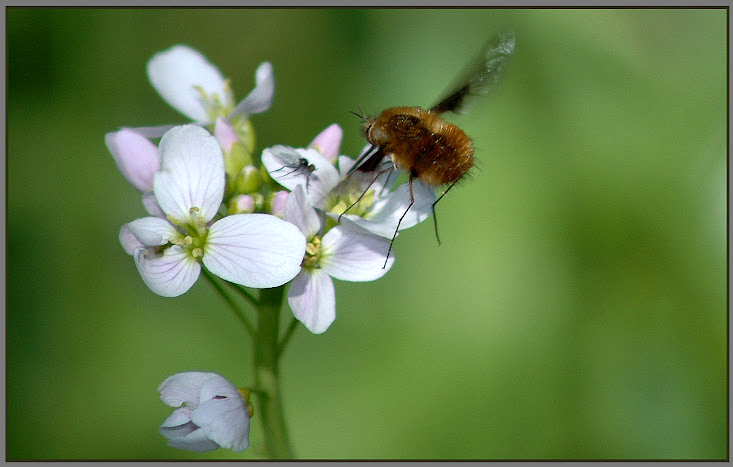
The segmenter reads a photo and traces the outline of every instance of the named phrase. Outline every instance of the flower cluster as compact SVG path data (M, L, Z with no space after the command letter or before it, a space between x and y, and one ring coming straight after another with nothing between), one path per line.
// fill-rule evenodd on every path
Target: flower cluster
M371 281L384 276L394 262L389 243L398 231L413 226L429 217L435 197L433 189L415 180L412 198L406 184L397 185L397 177L357 172L347 175L355 160L339 154L343 130L335 123L324 130L305 148L277 145L255 153L254 132L249 117L269 109L275 92L272 64L263 62L256 71L255 88L236 105L227 79L196 50L180 45L154 55L146 67L150 81L163 99L193 122L188 124L127 128L106 135L105 141L125 179L142 194L142 205L149 215L125 224L118 235L122 246L131 256L145 284L158 295L175 298L189 290L201 273L201 268L226 281L252 288L274 288L289 283L287 299L295 317L313 333L324 333L335 319L335 292L332 278L348 281ZM160 428L172 446L199 451L225 447L240 450L248 446L249 421L233 386L217 375L209 373L188 373L170 376L158 389L165 403L178 407L185 402Z

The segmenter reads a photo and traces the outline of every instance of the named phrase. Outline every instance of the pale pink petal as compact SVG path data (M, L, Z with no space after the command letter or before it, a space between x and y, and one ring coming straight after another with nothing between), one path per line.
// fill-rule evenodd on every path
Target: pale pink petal
M159 168L158 148L141 134L131 130L124 129L119 131L105 134L105 142L123 176L139 191L147 192L152 190L153 175Z
M337 279L348 281L371 281L382 277L391 267L395 260L392 253L387 261L387 253L389 249L390 240L364 230L352 224L347 220L342 220L342 224L329 230L322 239L320 265L322 270Z
M211 226L204 251L203 264L209 271L226 280L249 287L260 288L272 288L286 283L298 273L305 251L305 238L297 227L274 216L266 214L238 214L228 216L216 222Z
M230 115L229 118L242 114L249 115L260 113L269 109L272 103L274 92L274 78L272 64L269 62L262 62L256 71L256 86L236 107Z
M321 269L305 269L292 280L288 290L288 303L296 318L305 325L308 330L315 334L324 333L335 319L335 292L333 282L327 273Z
M333 164L337 160L343 135L343 131L338 124L332 124L324 130L312 141L308 147L308 149L315 149L320 152L323 156Z
M145 247L135 236L126 224L122 226L119 235L119 239L121 244L126 252L130 255L134 255L136 250Z
M228 122L223 117L218 117L215 124L214 134L222 149L227 153L231 152L231 148L233 144L239 141L236 132Z
M230 105L231 96L226 87L226 82L220 71L214 66L199 52L185 45L177 45L153 55L147 65L147 71L150 82L156 90L167 103L192 120L203 123L209 122L209 116L206 108L202 102L200 93L195 87L201 87L208 96L218 95L221 102L224 106Z
M198 207L198 216L206 222L212 219L217 212L223 198L225 181L223 154L217 140L202 128L195 125L184 125L172 129L163 136L159 145L161 168L155 175L153 183L155 196L162 211L180 221L192 221L190 209Z
M270 205L270 213L275 216L280 218L284 218L284 214L286 201L289 195L289 192L285 190L279 190L275 194L271 200Z
M134 256L136 266L144 282L154 293L166 297L173 297L178 296L188 291L198 278L200 271L200 264L191 257L190 253L178 246L171 246L165 250L162 255L156 255L150 250L137 249Z
M306 200L302 185L298 185L288 196L285 203L284 218L287 221L297 226L307 239L311 239L321 228L321 220L314 208L309 205Z
M148 213L152 216L156 217L165 218L165 214L160 207L155 196L152 191L146 193L142 195L142 202L143 206Z

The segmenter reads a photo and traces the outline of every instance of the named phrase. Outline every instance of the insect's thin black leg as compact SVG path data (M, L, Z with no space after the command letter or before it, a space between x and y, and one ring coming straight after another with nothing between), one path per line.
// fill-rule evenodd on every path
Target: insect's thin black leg
M457 182L458 181L455 181L444 191L432 205L432 207L431 205L434 222L434 226L436 239L439 245L441 244L438 233L437 218L436 214L435 207L437 204L445 195Z
M340 214L337 220L340 222L342 216L358 203L363 197L367 192L371 186L375 183L377 179L387 171L393 171L395 167L391 167L381 171L377 173L376 177L373 179L362 193L352 205L351 205Z
M364 161L381 149L375 145L371 145L367 151L355 161L354 165L350 169L347 173L346 178L348 178L353 172L357 170L363 161Z
M279 179L287 176L296 172L301 169L298 167L297 167L291 171L285 174L281 175L277 177ZM283 169L286 168L285 166L284 166L279 169L274 171L273 172L273 173ZM287 167L288 168L293 168L291 167Z
M394 172L394 170L390 170L389 174L388 174L387 178L384 183L382 187L382 189L380 193L380 197L383 193L385 192L383 191L388 189L389 178L390 180L391 176ZM391 168L393 168L393 163L390 162ZM390 169L383 169L385 170L389 170Z
M410 176L408 182L409 185L410 203L405 211L398 221L394 234L390 242L390 244L384 264L382 268L383 269L385 268L390 254L393 246L394 241L398 232L400 224L414 203L413 186L413 178L414 177Z

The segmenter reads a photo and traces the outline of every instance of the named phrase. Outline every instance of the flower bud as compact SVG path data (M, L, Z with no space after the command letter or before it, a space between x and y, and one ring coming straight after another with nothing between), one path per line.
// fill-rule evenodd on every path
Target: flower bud
M283 218L284 214L285 203L289 194L286 190L282 190L275 193L269 200L270 212L274 215L280 218Z
M255 201L253 197L249 195L239 195L232 198L229 203L228 210L228 215L253 213L255 210Z
M262 184L262 178L257 169L251 165L247 165L239 173L235 181L235 188L237 193L246 194L257 192Z

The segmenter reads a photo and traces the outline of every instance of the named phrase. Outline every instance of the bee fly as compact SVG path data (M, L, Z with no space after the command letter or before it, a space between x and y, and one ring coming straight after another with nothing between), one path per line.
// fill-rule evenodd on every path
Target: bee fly
M414 203L413 183L416 179L434 188L447 185L447 189L432 203L436 239L440 245L434 207L445 195L473 166L474 158L473 141L460 128L444 120L440 115L446 112L460 113L465 107L466 101L469 96L486 94L499 79L503 71L505 63L514 50L515 40L512 32L504 32L488 43L461 76L457 85L442 99L428 110L417 107L398 107L388 108L375 117L368 117L363 114L354 114L363 119L363 130L370 147L356 162L346 177L356 171L365 172L377 172L374 182L382 174L398 169L408 172L410 203L398 222L387 255L388 259L401 222ZM391 161L388 168L381 168L386 157Z

